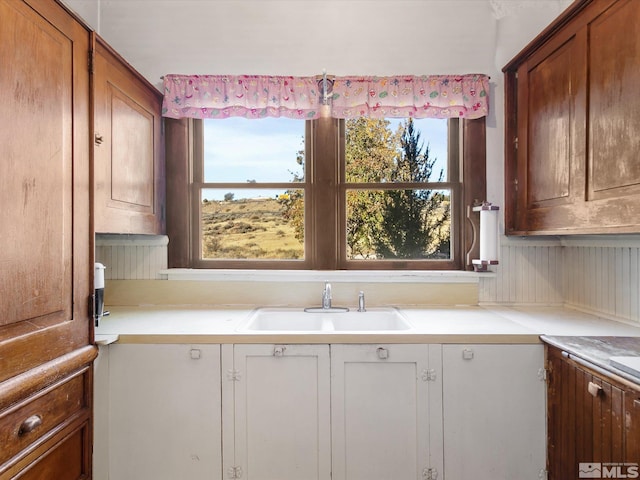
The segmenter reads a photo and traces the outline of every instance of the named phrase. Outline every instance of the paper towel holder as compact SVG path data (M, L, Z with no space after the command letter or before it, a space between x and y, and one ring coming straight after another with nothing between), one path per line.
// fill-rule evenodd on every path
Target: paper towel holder
M486 201L481 204L472 208L473 212L480 212L480 258L471 260L476 272L489 272L489 265L496 265L499 263L498 258L497 246L498 238L497 222L499 207Z

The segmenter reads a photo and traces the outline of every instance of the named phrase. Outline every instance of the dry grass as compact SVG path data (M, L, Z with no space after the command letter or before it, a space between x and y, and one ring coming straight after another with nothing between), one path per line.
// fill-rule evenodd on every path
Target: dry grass
M228 201L209 201L202 204L203 240L203 257L211 259L300 259L304 256L303 245L294 237L294 229L283 216L281 206L276 199L245 199Z

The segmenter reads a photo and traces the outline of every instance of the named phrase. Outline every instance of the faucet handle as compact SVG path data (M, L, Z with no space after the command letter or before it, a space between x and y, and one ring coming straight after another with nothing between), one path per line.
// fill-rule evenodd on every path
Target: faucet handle
M358 297L358 312L364 312L366 311L365 304L365 299L364 292L362 291L360 291Z

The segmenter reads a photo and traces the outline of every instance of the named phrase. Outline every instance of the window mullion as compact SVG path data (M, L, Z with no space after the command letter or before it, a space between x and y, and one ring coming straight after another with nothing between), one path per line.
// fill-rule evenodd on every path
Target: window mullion
M340 155L339 120L328 117L322 117L312 122L311 127L312 172L311 177L312 190L311 213L313 242L312 261L315 269L336 269L339 248L338 213L339 206L337 190L338 182L338 167Z

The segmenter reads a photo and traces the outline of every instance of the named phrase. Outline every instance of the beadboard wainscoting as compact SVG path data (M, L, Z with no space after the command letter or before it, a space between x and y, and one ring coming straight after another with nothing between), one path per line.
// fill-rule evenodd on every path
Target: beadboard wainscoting
M566 305L571 306L607 317L640 324L640 238L634 237L563 239L564 301Z
M481 277L479 289L479 300L481 304L535 304L558 305L563 304L563 277L562 246L558 238L546 239L512 239L508 237L502 237L498 266L491 267L495 274Z
M495 276L481 277L479 289L480 304L561 304L605 317L640 324L640 236L624 236L584 236L538 239L502 237L500 264L494 268Z
M167 268L168 254L167 256L168 236L97 234L95 240L95 261L105 265L105 280L153 280L162 278L159 272Z

